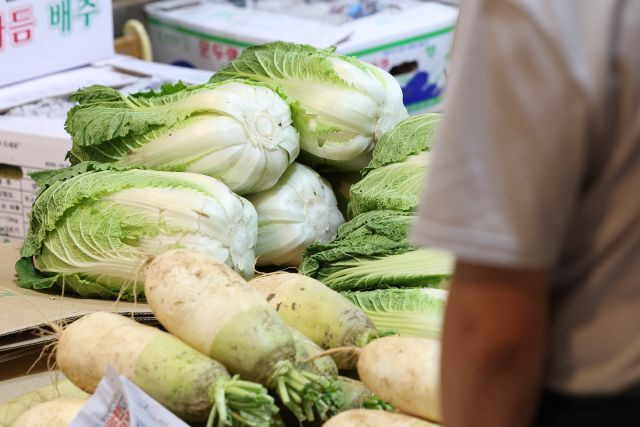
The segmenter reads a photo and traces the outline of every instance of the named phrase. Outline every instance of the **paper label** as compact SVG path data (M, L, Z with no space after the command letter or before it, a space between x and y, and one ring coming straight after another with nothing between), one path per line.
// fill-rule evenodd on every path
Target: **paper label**
M118 376L112 367L108 366L106 376L102 379L93 395L71 423L69 427L188 427L188 425L147 394L123 375Z

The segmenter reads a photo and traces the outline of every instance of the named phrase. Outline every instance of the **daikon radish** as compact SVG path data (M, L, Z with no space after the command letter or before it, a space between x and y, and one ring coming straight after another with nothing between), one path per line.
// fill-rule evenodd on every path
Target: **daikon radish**
M13 427L67 427L80 411L89 399L57 399L38 404L25 412L14 422Z
M56 399L79 399L88 398L89 394L80 389L67 379L63 379L53 384L48 385L26 393L15 398L0 405L0 427L6 427L11 426L16 419L31 408L39 404Z
M344 402L341 409L344 411L351 409L357 409L361 408L368 409L373 409L389 411L394 410L393 405L385 402L381 399L373 394L362 382L346 377L339 376L338 379L338 384L342 391L344 398Z
M269 426L276 411L273 399L261 385L230 377L224 366L193 349L177 338L156 328L140 324L131 319L112 313L96 312L78 319L61 332L57 347L56 360L59 367L72 382L87 392L93 392L104 375L108 365L131 380L152 397L180 417L190 422L217 421L217 426Z
M325 427L416 427L438 427L439 425L403 414L387 412L377 410L359 409L355 409L343 412L332 418L322 426Z
M315 358L313 357L323 352L323 349L321 348L299 331L293 327L289 327L293 337L296 350L296 362L313 372L333 378L338 377L338 369L333 359L329 356Z
M381 335L365 313L342 296L319 281L310 277L299 274L284 272L263 275L252 279L249 283L262 294L288 325L294 327L321 347L327 349L345 346L355 346L362 347L372 340ZM340 369L352 369L354 364L347 359L336 357Z
M359 355L357 366L359 377L368 389L386 401L392 404L401 412L436 422L441 422L439 385L440 341L424 338L400 337L385 337L374 341L358 351Z
M227 266L209 255L178 249L163 253L154 259L146 269L145 292L147 300L158 319L167 330L201 352L223 363L231 372L265 385L276 392L282 401L296 416L300 421L313 421L317 413L322 419L340 407L340 392L330 379L297 367L295 363L296 350L293 336L285 323L259 293L241 277Z
M292 333L296 344L296 359L298 363L309 368L314 372L326 375L336 379L336 384L342 392L343 400L340 410L342 411L350 409L361 408L387 410L393 410L393 406L385 402L366 388L362 382L346 377L338 376L338 369L331 356L315 357L323 353L323 350L300 332L294 328L290 327Z

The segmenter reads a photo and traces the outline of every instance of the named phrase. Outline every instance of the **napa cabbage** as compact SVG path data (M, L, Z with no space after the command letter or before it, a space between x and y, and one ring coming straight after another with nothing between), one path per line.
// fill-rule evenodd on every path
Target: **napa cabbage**
M294 162L273 188L247 197L256 209L258 216L258 238L256 246L257 265L298 266L302 260L302 254L312 242L327 242L335 239L338 226L345 221L338 208L336 198L329 183L309 167Z
M312 46L281 42L274 42L245 49L240 56L214 75L210 81L219 82L229 79L245 79L270 84L280 88L292 101L293 126L300 132L300 144L306 161L318 165L326 164L346 170L358 170L368 164L374 145L382 135L408 116L402 100L402 91L395 78L383 70L355 58L336 54L334 49L317 49Z
M431 159L430 151L435 137L440 119L440 113L430 113L412 117L400 123L391 130L383 135L379 143L375 146L372 159L368 166L362 170L363 178L351 187L348 211L352 217L367 211L380 210L414 211L417 207Z
M41 188L32 209L30 227L16 268L21 286L34 289L62 287L87 297L115 298L120 295L127 300L141 295L144 287L144 264L157 255L171 248L185 248L208 253L248 278L253 275L255 262L254 247L257 237L257 213L249 202L232 192L222 182L210 177L191 173L120 169L104 164L85 162L70 168L33 174L34 178Z
M369 291L343 292L342 295L355 305L364 311L379 330L395 330L400 336L410 336L437 339L441 338L443 320L448 294L447 290L435 288L421 288L399 289L394 288Z
M82 161L92 161L113 163L119 166L138 167L169 171L193 172L217 178L238 194L246 194L265 190L273 186L299 153L299 136L292 126L291 109L279 93L261 85L230 81L219 84L207 84L188 87L182 84L164 86L161 92L148 92L125 96L116 90L101 86L95 86L80 90L71 99L80 103L68 112L66 129L71 136L73 144L68 156L73 165Z
M345 291L368 290L398 287L415 287L438 286L448 279L453 269L453 257L449 252L427 249L418 249L409 244L408 233L415 219L415 213L385 210L366 212L339 226L336 239L327 243L318 242L310 245L305 253L300 269L301 273L317 279L336 291Z

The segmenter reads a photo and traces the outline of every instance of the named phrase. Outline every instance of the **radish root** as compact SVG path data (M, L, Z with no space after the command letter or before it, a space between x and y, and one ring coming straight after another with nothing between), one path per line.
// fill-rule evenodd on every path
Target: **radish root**
M302 363L309 363L317 359L327 356L338 356L355 365L360 355L362 350L360 347L352 346L345 346L343 347L338 347L327 350L310 357L302 361Z

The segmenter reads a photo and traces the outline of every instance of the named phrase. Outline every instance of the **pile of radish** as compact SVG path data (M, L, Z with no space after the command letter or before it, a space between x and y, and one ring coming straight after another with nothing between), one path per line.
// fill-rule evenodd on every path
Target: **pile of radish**
M192 425L239 426L325 425L329 427L354 426L434 426L441 422L438 391L439 341L389 336L390 331L378 331L365 314L340 295L314 279L292 273L279 273L262 275L248 282L223 263L206 254L177 249L162 253L146 265L145 295L151 308L166 331L140 324L124 316L102 312L89 314L70 324L59 333L56 354L57 366L74 385L86 393L93 393L109 365L122 374L175 414ZM75 395L73 399L55 399L30 409L25 404L15 425L23 425L34 417L51 419L52 423L39 425L66 425L87 399Z

